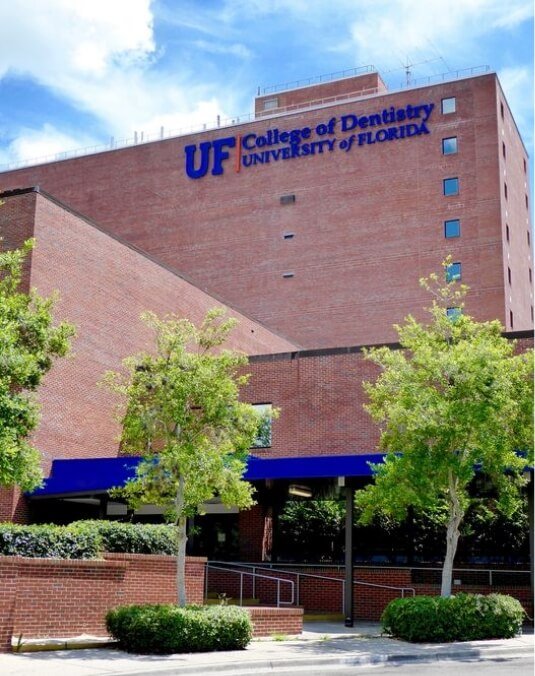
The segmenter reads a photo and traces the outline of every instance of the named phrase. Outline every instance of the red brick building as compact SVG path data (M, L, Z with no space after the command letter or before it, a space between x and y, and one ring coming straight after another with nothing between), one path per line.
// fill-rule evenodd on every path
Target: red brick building
M532 261L528 157L496 75L489 72L389 93L377 72L372 71L334 81L265 93L257 97L252 121L234 120L230 126L0 173L0 193L4 193L0 227L8 247L32 235L38 240L25 281L44 293L59 289L58 315L79 325L74 357L52 370L42 391L43 421L35 440L45 455L47 472L52 459L117 457L118 451L109 395L94 385L106 369L117 368L122 357L145 347L149 338L137 318L142 309L181 313L197 320L208 307L222 303L241 320L233 344L251 355L252 380L244 395L250 402L281 407L281 417L274 422L271 447L256 451L261 458L330 458L374 454L378 435L363 408L362 380L373 376L373 366L361 359L361 346L395 341L394 325L410 313L421 318L427 298L417 283L451 253L456 275L472 288L466 310L479 320L500 319L509 335L529 340L533 326ZM265 555L271 512L262 506L239 516L241 556L256 559ZM24 503L4 491L0 500L0 518L23 517Z
M496 75L491 73L388 93L377 72L257 97L255 120L227 127L0 174L0 191L35 185L163 263L181 271L199 288L218 296L305 349L370 344L396 340L392 326L426 302L417 278L437 268L448 252L461 264L462 278L472 289L468 310L478 319L499 318L508 331L533 328L529 275L532 268L527 155ZM206 174L193 180L185 169L188 152L192 172Z

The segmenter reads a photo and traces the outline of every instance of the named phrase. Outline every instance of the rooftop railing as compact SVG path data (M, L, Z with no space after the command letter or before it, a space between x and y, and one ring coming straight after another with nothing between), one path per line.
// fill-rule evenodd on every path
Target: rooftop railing
M294 89L333 81L345 78L352 77L366 73L378 72L373 64L358 67L341 71L333 72L312 77L264 87L265 88L258 88L258 96L277 93Z
M108 143L73 149L25 160L8 163L0 166L0 171L8 171L55 162L63 161L75 158L132 147L138 145L155 142L221 128L226 128L253 121L264 120L299 109L300 110L325 105L331 105L341 100L350 100L351 93L310 102L305 105L295 105L284 108L278 108L258 116L251 112L227 118L216 117L214 121L192 126L166 130L162 126L158 132L147 133L143 132L135 132L132 137L118 139L111 137ZM443 73L413 80L409 83L394 89L389 89L388 93L459 79L467 78L488 73L491 68L487 65L470 68ZM354 98L363 98L367 96L374 96L377 92L373 89L355 92ZM332 74L328 76L350 77L342 73L353 73L361 70L357 68ZM329 77L325 75L309 79L311 85L315 79ZM364 66L360 68L373 68L373 66ZM285 84L296 86L295 82ZM309 82L304 80L296 82Z

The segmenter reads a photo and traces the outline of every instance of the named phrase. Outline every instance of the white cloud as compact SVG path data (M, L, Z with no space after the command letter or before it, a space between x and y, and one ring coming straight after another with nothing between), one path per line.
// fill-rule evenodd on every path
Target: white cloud
M455 55L457 62L472 53L477 38L497 28L512 28L533 15L533 4L524 0L449 0L446 6L442 0L428 0L424 3L413 0L377 0L372 4L363 6L357 17L352 17L351 34L359 55L367 55L372 62L398 64L400 59L411 57L416 53L428 52L435 45L447 55Z
M3 7L2 25L17 28L6 32L0 44L0 77L7 74L28 77L62 97L72 105L95 116L112 137L130 137L136 131L155 132L162 126L177 129L215 120L218 114L225 118L223 107L203 85L188 80L185 74L163 72L151 67L157 56L153 32L152 0L48 0L44 3L33 0L18 0ZM32 134L26 128L6 152L10 161L37 156L84 145L86 140L80 136L74 139L46 125ZM228 48L242 58L248 56L238 43ZM51 135L49 145L45 141L47 132Z
M133 53L144 58L148 57L154 49L150 0L47 0L43 3L32 0L17 0L16 2L4 3L2 14L3 35L0 47L0 76L8 71L29 74L45 84L54 84L56 77L62 76L65 71L101 76L121 55Z
M528 147L533 144L533 127L528 123L533 113L532 104L534 96L534 87L532 70L524 66L503 68L498 72L498 76L508 102L518 127L523 131L524 141Z
M341 67L373 63L382 70L398 69L402 78L401 61L407 58L416 63L443 54L449 63L419 68L417 75L472 65L480 37L493 31L508 31L533 15L532 3L524 0L451 0L446 7L440 0L375 0L372 4L363 0L339 0L334 6L322 0L225 0L215 3L203 3L196 0L74 0L12 0L3 5L2 26L7 27L0 43L0 77L11 73L31 79L98 119L107 136L128 137L137 132L156 133L162 125L166 132L212 122L216 117L243 112L246 88L241 82L255 76L251 67L261 65L255 34L263 40L264 48L286 53L293 59L292 45L277 45L283 30L294 25L301 44L308 44L320 56L335 52ZM46 130L50 131L55 149L63 136L67 148L83 145L87 139L59 134L56 128L44 125L32 133L26 128L7 151L12 160L28 153L35 158L43 148ZM154 12L169 31L176 28L182 42L165 46L165 60L161 45L155 45ZM519 99L514 111L520 110L520 96L512 68L508 96ZM231 68L219 72L217 62L224 63L227 55L232 55ZM306 63L313 61L304 54L294 57ZM221 72L225 72L225 86L221 86Z
M24 128L20 130L16 138L4 149L0 150L0 166L15 165L22 160L51 160L60 159L63 153L82 148L98 145L98 140L88 136L74 136L63 133L48 123L37 129Z
M219 44L215 42L211 42L206 40L197 40L193 42L194 46L200 50L216 54L229 54L244 59L249 59L253 57L253 52L247 47L240 43L224 44Z

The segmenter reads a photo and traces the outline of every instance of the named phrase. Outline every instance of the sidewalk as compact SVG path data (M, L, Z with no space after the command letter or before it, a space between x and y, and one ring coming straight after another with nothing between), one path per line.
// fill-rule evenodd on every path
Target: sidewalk
M533 655L533 638L532 631L514 639L445 644L412 644L381 637L379 624L357 623L354 629L331 623L306 623L304 633L295 639L281 640L266 639L253 641L245 651L162 656L136 656L109 648L55 651L13 654L0 654L0 674L7 676L94 676L122 676L152 673L162 676L217 673L218 675L276 673L278 669L301 671L313 668L404 662L412 661L431 662L441 659L476 661L495 659L505 660Z

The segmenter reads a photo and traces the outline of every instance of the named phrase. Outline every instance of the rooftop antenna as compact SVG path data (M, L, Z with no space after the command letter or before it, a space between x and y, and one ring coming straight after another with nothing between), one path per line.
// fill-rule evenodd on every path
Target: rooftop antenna
M411 83L411 77L412 73L411 69L417 66L436 61L440 60L440 57L436 57L431 59L429 59L415 63L409 62L409 58L407 55L405 64L402 61L402 65L405 71L406 81L406 86L409 86Z

